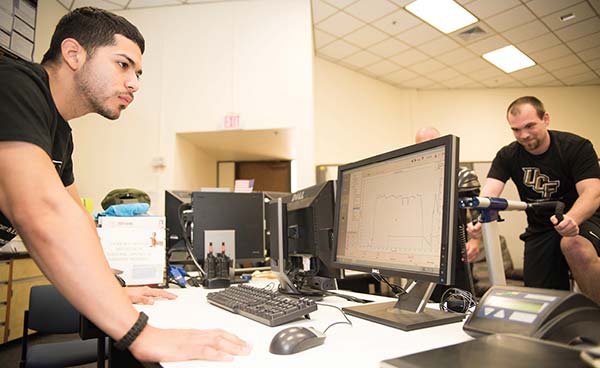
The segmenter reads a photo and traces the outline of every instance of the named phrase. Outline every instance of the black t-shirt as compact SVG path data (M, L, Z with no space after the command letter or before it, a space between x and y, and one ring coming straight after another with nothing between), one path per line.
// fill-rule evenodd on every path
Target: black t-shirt
M0 56L0 80L2 84L0 91L0 141L20 141L35 144L44 150L52 161L62 182L66 187L74 183L72 160L73 144L70 125L60 116L50 92L48 76L42 65L12 59ZM16 235L16 231L6 217L0 211L0 246L12 239ZM9 173L0 173L1 176Z
M516 141L502 148L497 154L488 173L488 177L505 182L510 178L516 184L521 200L526 202L547 201L554 201L559 200L565 202L565 212L569 210L578 197L575 184L581 180L593 178L600 178L600 168L598 164L598 157L590 141L575 134L550 130L550 145L547 151L539 155L530 154ZM553 212L527 209L528 231L533 232L538 232L550 230L553 226L549 219ZM600 209L596 211L595 216L600 216Z

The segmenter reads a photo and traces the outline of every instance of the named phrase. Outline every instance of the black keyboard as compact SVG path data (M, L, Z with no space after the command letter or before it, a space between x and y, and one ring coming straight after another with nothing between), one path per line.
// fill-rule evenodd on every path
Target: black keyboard
M296 320L300 319L312 312L317 310L316 302L307 298L294 298L285 296L276 291L251 286L242 284L238 286L232 286L221 291L208 293L207 298L208 302L219 307L229 311L246 317L272 327L280 325Z

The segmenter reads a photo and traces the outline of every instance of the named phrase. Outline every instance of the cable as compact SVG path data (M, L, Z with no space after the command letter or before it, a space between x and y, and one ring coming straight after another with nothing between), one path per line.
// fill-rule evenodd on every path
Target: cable
M178 213L178 217L180 225L182 229L182 237L188 253L191 259L194 264L205 278L207 275L206 273L200 265L193 253L192 249L192 245L190 240L187 234L186 225L183 219L183 212L187 209L191 209L191 204L187 203L183 203L179 206Z
M342 324L349 324L350 326L354 326L353 325L351 321L347 316L345 312L340 308L336 306L323 303L315 303L318 305L330 307L337 309L340 311L346 320L348 322L341 321L335 322L329 325L323 332L323 334L326 334L327 330L331 327L335 325Z
M476 306L477 302L473 295L469 292L461 289L455 288L448 289L442 294L439 305L440 310L447 312L461 313L465 313L469 314L471 313L470 309Z
M399 285L395 284L391 284L387 279L387 278L377 273L371 273L371 275L375 280L379 282L383 282L388 285L396 297L398 297L402 295L407 294L407 292L404 288Z

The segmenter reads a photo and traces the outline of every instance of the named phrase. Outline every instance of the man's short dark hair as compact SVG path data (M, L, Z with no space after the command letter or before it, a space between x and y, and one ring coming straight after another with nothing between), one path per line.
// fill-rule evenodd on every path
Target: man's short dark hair
M123 17L101 9L90 7L82 7L74 10L63 16L57 25L51 41L50 47L43 57L42 64L59 61L61 53L61 44L64 39L68 38L72 38L78 41L91 57L97 47L112 45L116 44L115 35L118 34L124 36L137 44L143 55L145 47L145 42L143 37L136 27Z
M523 96L513 101L509 106L507 110L507 116L509 114L515 116L519 115L520 111L519 106L524 104L528 104L532 106L536 109L537 116L542 120L546 112L545 108L542 102L537 98L533 96Z

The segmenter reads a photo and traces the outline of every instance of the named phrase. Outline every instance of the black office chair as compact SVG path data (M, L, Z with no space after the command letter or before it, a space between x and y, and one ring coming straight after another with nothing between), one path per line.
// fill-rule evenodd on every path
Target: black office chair
M20 367L27 368L34 368L67 367L98 362L98 339L85 340L77 339L63 342L39 344L28 346L28 328L42 333L59 334L70 334L79 332L80 314L58 291L54 286L50 285L32 286L30 293L29 310L25 310L22 344L22 350Z

